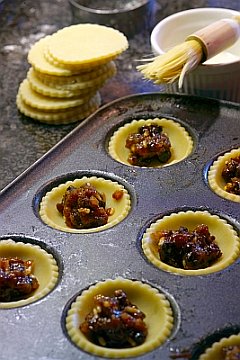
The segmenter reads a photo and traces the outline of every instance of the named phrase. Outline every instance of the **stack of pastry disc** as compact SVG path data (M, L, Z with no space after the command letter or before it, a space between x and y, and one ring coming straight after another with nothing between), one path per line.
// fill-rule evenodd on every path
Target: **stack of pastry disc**
M119 31L109 27L95 24L79 24L66 27L49 36L44 37L33 45L28 54L28 61L31 66L26 77L20 85L17 96L17 107L23 114L41 122L52 124L67 124L81 120L85 118L95 111L100 105L101 101L99 90L104 85L107 80L116 74L115 58L128 48L128 43L127 38Z

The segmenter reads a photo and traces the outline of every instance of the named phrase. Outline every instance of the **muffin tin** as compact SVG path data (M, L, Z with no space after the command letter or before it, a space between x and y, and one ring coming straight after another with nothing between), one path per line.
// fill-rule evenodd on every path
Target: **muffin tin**
M47 294L34 302L15 307L0 309L2 322L0 333L2 342L6 344L1 351L2 359L19 359L25 356L29 359L97 359L104 358L81 349L69 335L66 320L67 314L82 293L97 284L107 280L122 279L139 282L157 292L170 304L172 320L171 331L162 343L135 357L141 359L171 359L185 351L191 354L190 360L197 360L202 353L215 342L224 337L240 333L240 321L239 302L240 290L238 282L239 251L227 267L211 273L195 275L177 274L157 266L146 257L142 247L142 238L149 227L160 219L173 213L193 211L207 212L226 221L235 231L239 241L240 223L239 202L222 197L213 191L208 183L208 170L218 157L240 146L239 104L197 97L159 93L150 93L125 97L104 106L82 123L51 150L0 193L0 240L11 239L16 242L38 245L55 259L58 271L58 279ZM130 196L130 208L121 221L108 228L92 231L70 232L47 225L39 214L40 203L45 195L55 187L84 177L103 178L124 187ZM160 118L170 119L185 128L192 140L191 152L179 161L160 168L131 166L116 159L109 152L109 143L114 133L126 124L136 120Z

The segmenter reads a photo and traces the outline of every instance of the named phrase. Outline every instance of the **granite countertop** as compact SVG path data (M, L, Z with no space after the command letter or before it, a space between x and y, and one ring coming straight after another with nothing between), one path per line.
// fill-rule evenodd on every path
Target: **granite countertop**
M61 126L52 126L39 123L21 115L16 108L15 101L19 84L26 76L29 65L27 61L27 54L31 45L44 36L53 33L58 29L72 24L71 11L67 0L43 0L39 1L29 0L0 0L0 70L1 74L0 81L0 166L1 170L0 183L0 190L12 181L26 169L49 150L79 124ZM189 0L156 0L151 26L129 40L129 49L117 59L116 63L118 71L117 75L106 84L101 90L102 104L105 104L120 97L137 93L163 91L160 87L143 80L141 75L136 69L137 60L151 53L149 41L149 35L152 28L160 19L172 13L189 7ZM215 6L228 7L239 10L240 5L239 0L192 0L191 7Z

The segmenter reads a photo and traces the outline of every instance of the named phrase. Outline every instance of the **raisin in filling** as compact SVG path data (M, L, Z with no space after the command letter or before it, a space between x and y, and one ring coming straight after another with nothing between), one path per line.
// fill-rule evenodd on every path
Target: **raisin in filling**
M179 230L164 230L152 234L152 237L158 240L158 250L161 261L176 268L182 268L188 270L192 269L194 270L209 267L222 256L222 253L215 241L215 237L209 233L208 226L203 224L198 226L191 232L185 227L180 227Z
M238 345L234 345L232 346L224 347L222 350L224 357L223 359L226 360L240 360L240 346Z
M62 198L62 202L57 204L57 209L64 217L66 225L72 228L79 228L77 229L86 228L91 228L98 227L104 225L108 222L108 217L113 214L113 209L109 208L105 208L106 204L105 195L97 191L95 187L88 183L87 183L82 186L78 188L72 186L68 187L68 188Z
M138 129L138 132L129 134L126 140L126 148L130 149L130 153L128 159L129 163L133 165L149 165L150 161L157 159L160 163L164 163L168 161L171 156L171 150L170 152L171 145L170 141L167 135L162 132L162 126L151 124L153 125L149 125L143 126Z
M80 329L87 338L92 342L98 345L111 348L124 348L133 347L141 344L145 341L147 334L147 328L145 322L144 323L145 314L129 301L125 293L121 290L116 290L113 297L109 297L99 294L94 297L94 308L86 317L84 322L80 325Z
M38 288L39 284L35 276L32 275L33 261L29 260L25 261L21 259L17 258L0 258L0 301L5 302L16 301L24 298Z
M227 192L237 195L240 195L240 154L238 157L232 158L228 161L227 160L222 171L222 175L223 179L227 182L224 188Z

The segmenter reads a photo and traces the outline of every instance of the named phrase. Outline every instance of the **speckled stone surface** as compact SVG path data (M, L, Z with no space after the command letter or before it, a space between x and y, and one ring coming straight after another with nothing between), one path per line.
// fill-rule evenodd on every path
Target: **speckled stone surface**
M43 0L39 1L31 0L0 0L0 120L0 167L1 171L0 182L0 189L3 188L49 150L79 124L52 126L41 124L21 115L16 108L15 101L19 84L25 78L29 65L27 61L27 54L31 45L45 35L51 34L60 28L70 25L72 21L71 11L67 0ZM158 0L155 4L151 26L129 40L129 49L119 57L116 63L118 70L117 75L107 83L101 91L102 103L105 104L120 97L137 93L156 91L161 91L161 88L143 80L140 73L136 71L137 60L151 53L149 41L149 36L152 26L162 18L172 13L189 7L190 0ZM240 10L240 0L193 0L190 7L216 6L227 7Z

